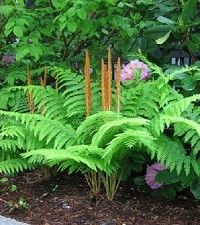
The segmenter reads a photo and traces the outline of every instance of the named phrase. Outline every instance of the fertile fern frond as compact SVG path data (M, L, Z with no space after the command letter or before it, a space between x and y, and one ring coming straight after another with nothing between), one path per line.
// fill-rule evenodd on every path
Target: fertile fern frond
M123 118L121 114L115 112L109 111L103 111L105 112L100 112L90 116L91 117L86 118L86 120L82 122L82 124L78 127L77 131L77 135L78 143L81 144L90 144L93 136L98 129L104 124L110 121L112 121Z

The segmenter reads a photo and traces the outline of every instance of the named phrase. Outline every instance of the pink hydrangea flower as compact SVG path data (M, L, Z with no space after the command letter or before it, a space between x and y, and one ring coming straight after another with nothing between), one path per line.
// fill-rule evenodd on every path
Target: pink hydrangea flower
M146 64L138 60L132 60L134 61L130 61L130 63L126 65L123 65L123 67L121 71L121 80L122 82L127 80L131 80L134 79L134 76L137 71L140 71L141 75L140 74L140 79L147 79L150 75L150 70Z
M4 66L9 66L7 65L11 64L15 62L15 57L13 55L9 54L5 55L2 57L2 62Z
M158 182L156 182L155 178L156 176L159 172L167 169L166 166L163 165L159 163L155 163L150 166L147 166L146 174L145 176L145 180L148 186L152 189L158 189L162 187L164 185Z

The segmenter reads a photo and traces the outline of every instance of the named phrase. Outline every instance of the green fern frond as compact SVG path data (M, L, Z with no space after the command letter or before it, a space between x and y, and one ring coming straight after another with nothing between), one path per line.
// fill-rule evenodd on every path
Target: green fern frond
M145 126L148 125L148 120L141 118L122 118L124 119L119 119L114 121L108 122L100 127L96 134L94 135L92 140L92 144L101 147L105 147L114 137L116 135L124 131L129 128L136 129L139 127Z
M77 132L78 143L81 144L87 144L91 143L91 140L96 131L100 128L99 127L108 122L123 118L122 115L119 114L115 112L110 111L106 111L104 112L100 112L90 116L78 127Z
M158 145L155 148L150 151L153 153L153 156L156 156L157 160L162 163L166 165L171 171L175 169L177 172L177 174L180 174L181 170L185 168L186 175L187 174L189 174L190 170L190 168L189 170L191 164L190 161L190 157L186 155L185 150L182 144L181 143L167 137L163 135L162 135L154 142Z
M184 138L185 142L190 142L191 144L192 149L191 150L191 155L197 156L196 155L199 153L200 149L200 124L196 122L185 118L179 117L174 117L164 116L165 121L168 126L172 123L175 123L175 134L176 136L180 136L184 135Z
M5 140L0 140L0 147L1 151L16 151L17 149L22 147L22 146L18 141L14 140L11 140L7 139Z
M22 154L22 156L29 159L31 163L37 163L37 157L40 163L43 157L45 159L45 163L49 166L59 165L59 169L62 170L66 169L70 169L70 167L76 168L76 170L86 170L88 169L96 171L98 170L105 171L110 170L106 165L102 159L101 159L103 154L103 150L94 146L79 145L75 146L72 146L65 149L58 150L56 149L41 149L32 151L25 153Z
M162 108L170 102L170 101L179 99L182 97L177 92L172 89L168 83L166 83L164 79L159 78L159 79L140 84L133 88L128 89L126 88L122 88L122 96L124 100L122 104L122 113L124 116L133 117L142 116L149 119L153 118L158 115L161 110L162 112Z
M168 126L172 123L183 123L188 126L189 129L194 129L200 137L200 126L197 122L181 117L175 116L177 117L167 116L164 115L162 116L165 121L165 122Z
M178 101L174 101L166 106L163 111L164 114L170 116L181 116L182 113L187 110L188 106L189 107L191 103L196 101L199 100L200 100L200 94L196 94L198 95L194 95L190 97L184 98Z
M129 129L124 132L116 135L115 136L108 145L105 150L104 157L103 155L104 160L110 164L113 159L116 158L120 158L120 154L125 153L125 154L130 152L131 151L137 151L143 147L143 151L153 148L155 139L147 130L143 129L144 130L138 129Z
M8 137L13 138L24 139L26 134L25 130L22 126L18 125L14 125L12 126L8 126L1 129L0 135L0 139L6 138Z
M176 68L173 72L172 70L171 73L166 75L166 76L168 80L172 80L177 79L177 75L184 73L195 71L200 71L200 69L196 66L193 66L189 67L183 67L179 69Z
M25 170L29 170L33 169L33 165L32 164L28 162L28 160L21 158L13 158L15 159L10 159L3 161L0 162L0 171L1 173L5 173L12 174L17 172L21 172Z
M59 93L54 89L52 87L48 86L45 88L41 86L33 85L29 85L31 86L21 86L9 88L12 90L23 90L26 96L29 93L31 93L33 98L34 106L37 113L41 113L47 117L51 119L56 119L63 123L66 123L67 119L66 113L67 109L68 108L64 107L65 98Z
M40 140L46 139L46 144L50 144L50 141L54 140L54 147L56 148L60 148L64 146L69 146L73 144L75 142L76 138L76 132L74 128L70 125L69 124L65 125L60 122L56 120L50 119L40 115L34 114L23 113L11 112L0 111L0 115L4 115L8 116L13 117L17 120L20 120L21 124L25 125L26 129L28 129L34 133L35 137L39 136L39 140L42 141Z

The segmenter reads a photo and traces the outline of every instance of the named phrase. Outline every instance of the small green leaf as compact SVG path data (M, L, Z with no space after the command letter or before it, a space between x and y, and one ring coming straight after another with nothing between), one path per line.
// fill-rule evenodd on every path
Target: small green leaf
M21 197L18 203L21 208L27 209L28 208L28 204L24 198L22 197Z
M16 59L17 61L25 57L29 52L29 47L28 47L24 45L20 46L18 49L17 47L16 55Z
M103 27L102 32L107 35L110 33L105 29Z
M134 28L131 28L127 29L127 32L130 37L134 35L134 33L138 32L136 31L138 30Z
M197 10L197 0L188 0L185 4L182 10L182 14L181 16L184 23L184 24L188 24L191 20L196 14Z
M159 46L160 45L167 41L168 37L169 38L171 31L169 31L166 35L162 37L157 39L156 42Z
M182 86L184 90L190 91L194 90L197 84L196 80L192 77L190 76L186 76L181 82Z
M22 27L16 26L15 26L13 30L13 33L19 38L21 38L23 36L23 32Z
M80 19L85 20L87 17L87 11L85 9L82 9L78 10L77 14Z
M57 9L59 8L61 4L60 5L60 1L56 0L51 0L53 6Z
M169 186L167 187L162 190L162 194L165 198L170 200L175 199L176 195L176 191L173 187Z
M162 171L157 174L156 177L156 181L160 183L166 184L169 185L167 184L172 184L177 182L179 181L179 177L177 175L176 171L174 170L170 172L169 170L165 170L167 171Z
M200 179L197 179L196 181L191 184L190 190L193 194L196 199L200 199Z
M153 4L153 0L137 0L137 4L140 4L149 5Z
M0 184L3 184L8 182L8 178L3 178L0 180Z
M1 5L0 8L0 14L5 15L9 15L13 10L13 6L9 5Z
M173 24L176 22L174 21L162 16L159 16L157 19L158 21L164 24Z
M8 22L7 22L5 26L4 33L4 34L6 37L11 33L13 28L15 24L16 23L12 20Z
M73 21L69 21L67 24L67 26L69 30L69 31L74 32L75 32L77 28L77 24Z
M123 8L125 4L122 2L121 2L117 5L119 8Z
M140 186L144 186L146 183L144 177L145 176L141 176L134 178L134 184Z
M16 185L11 185L11 189L10 187L11 192L15 192L17 189Z

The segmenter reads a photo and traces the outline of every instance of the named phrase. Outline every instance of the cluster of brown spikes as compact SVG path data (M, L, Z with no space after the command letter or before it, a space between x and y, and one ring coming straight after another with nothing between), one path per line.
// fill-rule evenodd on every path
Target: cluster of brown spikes
M36 112L35 111L35 108L33 98L32 92L30 91L29 90L27 98L28 102L29 111L32 113ZM47 75L48 73L47 68L45 65L44 72L44 76L39 78L40 83L40 87L41 86L45 88L47 84ZM32 77L31 72L29 64L27 67L27 85L32 85ZM45 108L44 104L43 103L43 106L41 108L41 113L43 116Z
M113 74L112 65L112 59L111 50L109 47L108 52L108 59L106 64L104 59L101 60L101 94L102 110L104 111L108 110L112 110L112 78ZM86 117L90 115L92 104L92 95L91 88L90 67L90 60L89 53L90 52L86 51L85 60L84 72L85 76L85 93L86 113ZM120 113L120 89L121 65L121 61L118 57L116 69L116 74L115 78L116 82L116 88L117 104L116 111Z
M112 79L113 75L112 62L112 57L111 50L109 47L108 52L108 59L106 63L104 59L101 60L101 94L102 110L105 111L109 110L108 111L112 110L112 94L113 96L112 87ZM92 106L92 100L91 79L91 67L90 58L88 50L86 50L85 55L84 76L85 74L85 98L86 112L86 116L87 118L90 114ZM115 78L116 86L116 96L117 102L116 111L120 113L120 92L121 84L120 86L121 68L121 62L120 58L118 58L116 68ZM35 113L35 109L32 92L30 90L28 93L28 102L29 110L31 113ZM43 79L41 76L40 79L40 86L44 87L45 89L47 82L47 73L48 75L47 67L45 66ZM27 69L27 83L28 85L32 85L32 79L30 67L28 64ZM44 103L41 109L41 113L43 116L45 109ZM56 82L55 89L58 90L58 78L56 78Z
M35 112L35 108L33 100L33 96L31 91L29 91L28 94L27 98L28 96L28 102L29 110L32 114L33 113ZM28 64L27 69L27 83L28 85L32 85L32 79L30 67Z
M92 96L91 87L91 81L90 74L91 76L90 60L89 53L86 49L85 56L85 64L84 68L85 80L85 96L86 112L86 117L89 116L91 109Z

